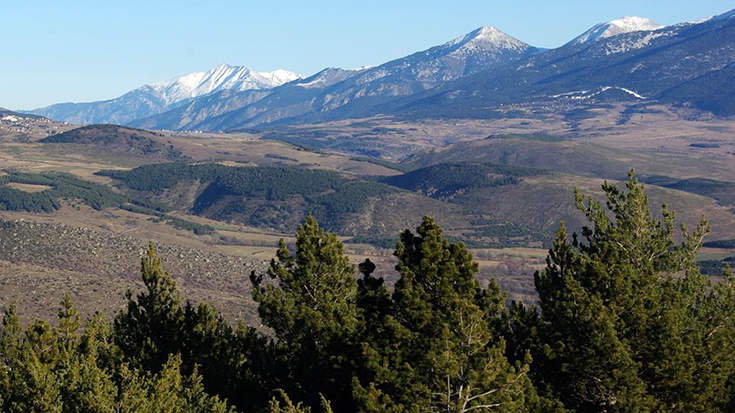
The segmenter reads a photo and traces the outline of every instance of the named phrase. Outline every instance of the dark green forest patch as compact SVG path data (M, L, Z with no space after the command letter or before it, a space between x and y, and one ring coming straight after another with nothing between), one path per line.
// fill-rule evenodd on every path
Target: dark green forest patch
M189 165L172 163L141 166L129 171L100 171L100 175L109 176L122 182L131 189L139 191L161 191L173 188L180 182L195 181L204 183L205 187L193 203L191 210L195 214L225 221L236 221L256 226L286 229L310 213L317 217L332 229L346 214L357 213L368 199L395 192L399 190L386 184L343 177L338 172L281 166L249 167L232 167L219 164L199 164Z
M684 191L713 198L723 204L730 205L735 205L735 183L715 180L704 178L693 178L680 180L666 176L660 176L659 175L646 177L641 179L643 182L668 188Z
M94 209L99 210L109 207L117 207L130 201L127 197L117 193L101 185L81 180L69 174L53 173L36 174L11 172L0 177L0 209L15 211L40 212L49 212L59 209L61 199L78 199ZM29 192L7 186L8 183L17 183L44 186L51 188L36 192Z
M384 178L383 182L396 187L420 193L424 195L439 199L447 199L472 189L481 188L489 188L517 184L525 177L541 175L548 173L547 171L536 169L510 165L503 165L487 163L479 163L461 162L459 163L446 163L434 165L412 171L401 175Z

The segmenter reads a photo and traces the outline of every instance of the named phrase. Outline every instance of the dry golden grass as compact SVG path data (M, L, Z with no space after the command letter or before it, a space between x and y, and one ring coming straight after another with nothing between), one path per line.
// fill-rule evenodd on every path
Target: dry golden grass
M25 192L33 193L40 192L45 190L52 189L52 187L44 185L28 184L12 182L8 182L5 186L19 190Z

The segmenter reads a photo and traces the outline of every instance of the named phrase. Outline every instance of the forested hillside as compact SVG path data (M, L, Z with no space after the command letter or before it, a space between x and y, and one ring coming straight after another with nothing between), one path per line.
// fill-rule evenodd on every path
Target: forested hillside
M356 266L350 263L337 236L324 231L310 215L298 229L294 248L282 241L266 273L252 272L250 280L263 327L231 326L208 304L195 305L182 301L174 276L163 269L152 243L140 264L144 291L127 294L128 305L110 321L99 313L83 325L70 297L63 297L57 322L38 320L24 328L17 319L23 308L5 308L0 333L0 407L3 412L53 411L138 412L422 412L426 411L565 412L729 412L735 405L735 318L735 277L728 271L714 283L700 273L694 258L710 228L704 219L676 245L674 213L664 207L658 220L652 216L644 189L631 173L625 189L604 183L604 203L576 192L576 207L588 218L588 225L570 237L563 223L549 252L546 269L535 274L538 307L516 302L507 305L504 292L493 282L482 288L477 279L478 266L464 244L449 242L437 222L425 216L415 232L404 230L395 249L399 279L391 289L373 275L376 267L369 259Z
M310 213L329 230L355 237L354 241L365 242L391 248L395 243L396 229L411 221L416 214L446 215L453 238L481 246L505 246L538 244L542 242L541 233L521 224L489 216L473 206L464 208L429 198L447 200L428 189L439 185L443 191L461 191L478 188L487 188L518 183L525 177L539 175L545 172L528 168L497 165L462 164L431 167L378 181L324 170L282 166L236 167L219 164L196 164L169 163L142 166L128 171L114 170L97 173L118 180L137 197L160 202L178 198L182 192L195 193L191 198L180 205L182 211L216 220L284 231L294 227ZM445 170L457 171L449 176Z
M22 210L30 212L48 212L59 208L59 200L64 199L76 199L97 210L132 202L129 198L114 192L105 186L84 181L68 174L59 174L55 173L37 174L11 172L0 176L0 209L7 210ZM23 190L7 185L11 183L28 185Z
M445 199L451 199L456 195L472 190L482 188L489 188L519 183L523 177L542 175L548 173L543 170L516 166L485 163L457 162L437 164L411 171L403 174L385 178L383 182L405 189L421 193L434 198Z
M128 171L103 171L98 174L121 180L130 188L137 191L153 192L171 189L181 182L202 182L205 186L192 205L191 212L221 220L240 219L251 225L272 227L285 230L287 225L296 223L300 217L307 214L302 211L310 211L331 228L344 214L357 212L368 198L396 192L394 188L387 185L374 182L345 178L336 172L292 167L234 167L217 164L197 164L191 165L174 163L147 165ZM246 204L240 201L244 198L252 201Z

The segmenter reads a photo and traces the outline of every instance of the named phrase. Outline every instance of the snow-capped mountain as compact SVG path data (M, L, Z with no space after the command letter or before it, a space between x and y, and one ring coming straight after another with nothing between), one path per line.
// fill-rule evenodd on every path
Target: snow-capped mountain
M627 16L622 18L598 24L594 26L570 42L572 44L588 43L626 33L641 31L650 31L659 29L665 27L646 18L631 16Z
M442 45L428 50L429 55L446 55L459 58L472 55L477 51L491 52L500 53L511 50L525 52L529 47L529 45L493 27L484 26L475 30L464 36L460 37Z
M329 68L306 78L283 71L260 73L241 67L219 66L211 70L145 86L112 101L56 105L32 113L73 122L101 122L127 124L138 127L183 130L226 130L274 123L304 123L396 113L419 115L482 116L496 104L552 100L585 101L612 100L686 102L724 116L735 113L735 105L730 104L735 77L735 14L734 10L710 18L663 27L645 18L627 17L596 25L559 48L548 50L537 49L492 27L482 27L446 43L377 66L351 70Z
M468 116L480 116L490 108L509 103L562 101L573 102L590 102L610 100L642 102L664 102L707 110L718 116L735 116L735 106L732 97L735 92L735 71L732 66L735 61L735 12L731 11L708 19L663 27L638 19L621 19L628 23L597 25L564 46L525 58L492 71L448 82L432 90L409 97L381 108L384 112L399 113L464 114ZM620 29L622 33L612 34Z
M279 121L283 119L298 117L318 118L350 116L353 110L364 113L389 100L425 91L442 83L495 68L518 60L540 50L491 27L481 27L465 35L438 46L377 66L355 71L345 71L338 69L328 69L309 78L293 82L275 89L272 93L262 99L228 112L213 111L211 116L202 116L209 108L193 102L188 107L199 106L198 114L187 113L185 123L167 113L134 122L133 126L168 129L192 129L215 130L229 129ZM215 107L232 106L229 102L218 100ZM240 95L229 95L227 99L239 98L243 101ZM171 112L181 112L180 107ZM199 123L191 123L195 118Z
M125 124L137 119L167 111L191 100L224 90L230 90L238 92L248 90L264 90L273 88L294 80L301 79L303 76L284 70L278 70L271 72L258 72L246 67L223 64L204 72L197 72L143 86L114 99L106 101L82 103L63 103L29 111L34 114L44 116L57 121L64 121L72 123L108 123Z
M350 78L366 70L372 69L370 67L364 67L351 70L346 70L338 68L327 68L307 78L294 82L294 86L305 88L325 88Z
M381 66L389 72L397 72L409 74L425 84L427 88L434 87L440 82L451 80L483 71L521 59L525 55L537 53L539 49L525 43L493 27L483 26L463 36L446 43L412 55L396 61L400 65L392 65L388 64Z
M718 15L708 17L691 23L696 24L702 23L715 20L726 20L731 18L735 18L735 9L733 9L729 11Z
M301 79L303 76L284 70L278 70L271 72L257 72L247 67L241 66L233 66L222 64L205 72L197 72L164 81L154 83L143 87L158 95L168 105L174 104L181 101L206 95L221 90L230 90L237 91L269 89L297 79Z
M151 128L177 130L196 129L204 122L210 119L255 103L267 97L272 93L281 98L277 102L282 106L289 106L293 102L316 93L333 85L344 81L368 69L367 68L348 70L337 68L327 68L309 77L291 82L279 89L250 90L238 92L231 90L222 90L185 103L163 113L135 120L130 125L142 128Z
M493 27L483 26L467 34L446 43L376 67L355 79L356 84L370 83L359 79L370 79L378 76L389 77L396 75L409 79L414 79L424 83L426 87L432 87L441 82L469 75L517 60L529 53L535 53L538 49L500 31Z

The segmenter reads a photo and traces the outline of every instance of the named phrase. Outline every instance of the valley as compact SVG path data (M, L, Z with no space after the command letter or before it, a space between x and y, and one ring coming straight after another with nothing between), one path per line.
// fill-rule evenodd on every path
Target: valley
M168 205L161 213L144 206L91 208L81 199L59 199L59 209L42 212L0 211L6 227L2 242L16 246L0 258L14 276L3 280L1 296L21 298L30 315L49 315L48 300L56 299L61 291L72 291L84 312L102 308L111 315L124 304L124 290L138 284L137 257L152 240L188 300L211 302L229 319L255 319L247 278L251 270L264 271L280 236L292 241L292 232L309 211L328 229L339 233L354 264L368 258L378 265L377 273L392 283L395 279L393 251L400 229L412 228L422 215L436 216L450 238L466 242L479 262L482 280L496 279L512 299L535 302L532 273L541 268L551 238L562 220L577 232L584 218L574 207L573 187L600 196L603 179L621 181L632 167L647 185L653 206L666 202L690 228L705 213L713 228L710 240L735 238L735 204L726 185L735 185L735 122L723 119L705 119L659 103L646 109L620 104L568 107L566 114L525 115L500 119L427 119L416 121L382 116L312 125L274 127L227 133L201 133L139 130L115 126L80 126L27 118L21 134L13 123L0 125L0 155L7 174L66 173L149 205ZM139 176L153 183L160 168L169 183L157 187L131 180L138 167L149 168ZM54 184L36 185L12 182L4 185L20 192L48 192ZM735 253L735 249L704 249L702 258L723 260ZM234 187L225 181L255 178L254 186ZM59 230L71 241L66 245L57 244ZM275 181L263 181L263 174L273 174ZM710 179L709 186L696 183L696 179ZM115 256L97 255L100 251L115 251ZM576 120L570 113L588 112ZM269 188L280 188L281 195L270 193ZM37 259L52 251L51 259ZM19 282L18 276L28 277L29 282Z

